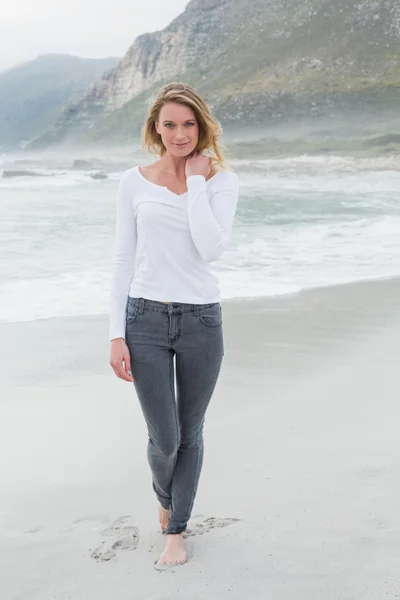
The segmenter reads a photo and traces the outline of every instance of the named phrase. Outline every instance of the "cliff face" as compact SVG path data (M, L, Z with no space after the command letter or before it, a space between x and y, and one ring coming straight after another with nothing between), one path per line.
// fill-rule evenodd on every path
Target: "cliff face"
M66 127L84 123L89 123L101 113L107 115L121 108L137 96L160 81L178 79L206 53L210 51L210 35L212 31L217 32L221 27L220 21L224 6L230 0L192 0L187 7L185 12L176 19L163 31L141 35L134 42L118 66L103 75L100 80L92 84L78 103L66 107L58 126ZM214 45L218 45L218 41L214 39Z
M284 119L286 114L320 112L351 104L356 108L366 102L377 102L387 88L396 99L400 88L400 3L396 0L301 0L251 0L191 0L184 12L162 31L139 36L117 67L107 72L88 88L80 100L65 107L53 135L56 140L71 135L99 137L122 134L128 119L137 123L145 117L146 107L161 85L176 79L189 83L204 95L222 121L229 122L251 123L262 118Z

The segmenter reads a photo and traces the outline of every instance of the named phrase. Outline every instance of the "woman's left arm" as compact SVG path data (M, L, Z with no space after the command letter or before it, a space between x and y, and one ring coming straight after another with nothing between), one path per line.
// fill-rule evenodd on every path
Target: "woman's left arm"
M193 241L203 260L207 262L215 261L221 256L229 241L237 206L239 193L239 177L234 173L229 171L229 177L215 192L210 199L208 195L206 180L203 175L192 175L187 178L188 193L187 198L187 206L190 230Z

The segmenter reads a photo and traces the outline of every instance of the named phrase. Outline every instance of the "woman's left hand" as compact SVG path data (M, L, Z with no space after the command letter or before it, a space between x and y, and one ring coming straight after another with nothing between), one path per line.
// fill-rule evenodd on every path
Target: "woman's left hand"
M212 164L210 158L201 153L197 153L190 157L186 159L185 172L186 177L193 175L201 175L206 178L210 172Z

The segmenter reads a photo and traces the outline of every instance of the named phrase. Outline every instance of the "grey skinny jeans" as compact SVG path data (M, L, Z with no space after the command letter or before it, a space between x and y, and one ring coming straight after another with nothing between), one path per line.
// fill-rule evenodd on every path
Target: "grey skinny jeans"
M184 531L190 518L196 494L203 461L203 429L206 411L218 379L224 351L221 307L219 303L201 304L172 303L168 304L142 298L128 297L126 331L126 342L130 352L132 373L135 387L148 428L148 445L147 454L152 474L152 485L160 504L171 511L166 530L166 534L178 534ZM176 392L175 380L174 357L176 370Z

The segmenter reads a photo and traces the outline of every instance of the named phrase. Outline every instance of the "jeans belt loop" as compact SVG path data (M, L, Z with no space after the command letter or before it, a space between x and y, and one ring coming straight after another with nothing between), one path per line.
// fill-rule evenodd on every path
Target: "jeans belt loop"
M144 305L145 301L144 298L141 297L139 300L139 314L143 314L144 309Z

